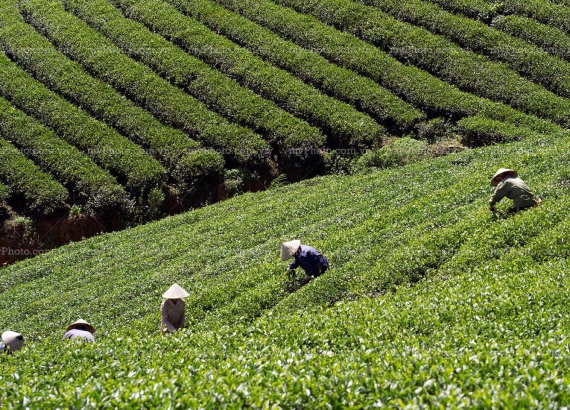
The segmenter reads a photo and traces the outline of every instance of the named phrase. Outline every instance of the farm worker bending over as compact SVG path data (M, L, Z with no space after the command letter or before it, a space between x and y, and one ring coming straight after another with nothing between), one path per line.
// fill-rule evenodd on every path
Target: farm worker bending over
M185 303L182 298L188 297L190 294L177 284L173 284L162 296L166 299L161 304L162 319L161 332L173 332L183 327L185 322Z
M491 181L491 185L496 187L494 194L490 197L489 206L490 211L494 211L494 205L505 197L513 200L513 205L509 212L514 213L524 209L530 208L535 206L540 202L540 198L535 199L529 188L523 180L519 178L517 172L511 169L500 168L495 174Z
M283 243L282 242L281 253L281 258L284 262L294 256L294 261L290 263L286 272L288 274L299 266L305 271L305 275L301 281L303 285L309 282L310 280L323 274L329 267L328 262L321 252L310 246L304 245L303 246L299 240L295 240Z
M66 332L64 335L63 340L71 340L87 342L94 342L94 338L93 334L95 331L94 327L83 319L80 319L75 322L67 327Z
M4 331L1 336L2 342L0 342L0 351L5 350L8 355L23 348L24 344L24 340L22 335L20 333L12 331Z

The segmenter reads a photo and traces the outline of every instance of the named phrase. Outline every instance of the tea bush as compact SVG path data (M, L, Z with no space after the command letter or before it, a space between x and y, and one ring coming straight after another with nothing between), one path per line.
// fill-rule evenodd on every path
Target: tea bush
M228 158L246 164L257 164L267 155L267 143L251 130L231 123L209 110L200 102L158 76L152 70L128 57L108 39L71 14L66 12L61 4L38 1L29 1L21 6L27 20L51 40L57 48L102 80L110 83L118 90L123 92L158 118L170 125L174 126L195 137L208 147L217 149L225 153Z
M51 176L43 172L32 162L28 159L15 147L7 141L0 139L0 179L10 186L10 192L21 194L25 197L26 206L32 209L37 209L42 212L49 213L56 209L61 208L68 195L67 190Z
M498 121L508 122L517 125L525 125L538 132L555 132L560 129L553 124L522 113L508 106L490 101L462 91L417 67L403 64L378 48L347 33L339 31L319 20L320 16L313 12L314 16L294 11L290 8L279 6L268 0L250 1L218 0L221 4L236 11L303 47L315 51L334 63L369 77L402 98L425 111L439 115L458 117L470 116L479 114ZM295 3L287 3L290 7Z
M535 44L551 54L556 55L568 61L570 60L570 35L555 27L540 23L532 19L516 15L510 15L506 16L498 16L492 20L492 26L513 36L521 37L524 40Z
M199 143L189 138L180 131L164 126L147 112L133 104L123 96L111 89L108 85L89 76L80 65L71 61L56 50L50 42L25 23L17 9L8 7L12 2L8 0L0 2L7 8L0 18L0 40L6 53L24 68L32 73L51 89L62 94L76 104L84 107L98 119L114 127L135 142L144 147L170 171L177 167L177 175L180 181L193 181L212 177L191 163L191 152L200 149Z
M5 185L0 182L0 202L4 201L6 199L10 196L11 191L9 187Z
M75 201L84 205L88 213L100 214L110 210L126 208L128 197L124 189L108 172L101 168L88 156L59 138L51 131L34 119L13 107L4 99L0 97L0 136L6 140L11 142L29 157L33 159L34 163L45 171L51 174L66 185Z
M503 65L494 63L473 52L465 50L443 37L434 35L428 31L397 20L375 8L352 2L351 0L334 0L322 1L312 6L300 0L278 0L278 4L295 8L298 11L316 16L324 22L355 35L389 52L400 60L423 68L464 90L494 100L501 101L525 112L552 120L566 127L570 125L568 113L570 108L570 100L558 96L538 85L521 77ZM569 89L564 85L563 89L566 94ZM565 77L568 70L561 69ZM366 26L361 25L361 21L367 21ZM563 61L557 66L566 65Z
M220 70L267 99L271 99L294 115L305 119L310 123L322 129L326 134L335 139L336 144L368 145L382 138L386 129L371 118L348 104L330 97L311 86L307 85L289 73L264 61L251 52L209 29L194 19L181 14L175 7L163 2L140 0L118 0L111 2L123 10L126 16L142 23L212 66Z

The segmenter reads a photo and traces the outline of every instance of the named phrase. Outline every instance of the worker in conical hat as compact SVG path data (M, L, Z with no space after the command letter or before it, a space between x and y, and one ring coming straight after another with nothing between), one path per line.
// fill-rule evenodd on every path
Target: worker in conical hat
M64 340L70 340L88 342L95 342L93 334L95 332L95 328L89 323L83 319L79 319L67 327L66 332L63 337Z
M515 170L507 168L500 168L495 174L491 180L491 185L496 187L495 191L489 201L489 207L490 211L494 212L494 205L505 197L513 200L513 205L510 210L511 213L515 213L521 210L533 207L540 203L540 198L535 198L529 188L523 180L518 177L518 174Z
M6 351L6 353L10 354L23 348L24 344L24 339L21 333L11 331L4 331L1 336L2 341L0 344L0 350Z
M164 300L161 305L162 320L161 329L162 332L173 332L183 327L185 322L185 303L183 298L188 297L189 293L177 284L173 284L163 295Z
M285 261L293 257L294 257L294 261L289 264L285 274L289 274L298 267L300 267L305 271L305 275L301 280L301 284L305 284L326 272L329 266L327 259L323 256L321 252L310 246L300 244L302 243L298 240L291 241L282 243L281 250L281 260Z

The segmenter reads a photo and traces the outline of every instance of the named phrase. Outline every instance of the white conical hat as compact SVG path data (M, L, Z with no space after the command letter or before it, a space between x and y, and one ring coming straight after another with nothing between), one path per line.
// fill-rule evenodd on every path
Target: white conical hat
M499 177L506 173L510 173L512 177L517 177L518 175L516 171L511 169L504 168L500 168L495 174L491 180L491 185L496 186L500 181Z
M295 240L283 243L282 242L281 251L281 261L285 261L289 259L296 253L299 248L301 244L301 240Z
M6 331L2 333L1 337L3 341L9 349L11 351L15 351L19 350L24 346L24 342L23 337L20 333L12 331Z
M177 284L175 283L163 294L163 298L168 299L179 299L184 298L189 296L189 293Z
M90 332L90 333L94 333L95 332L95 328L90 324L84 320L82 319L80 319L68 326L66 330L68 331L72 329L74 329L80 326L84 326L86 330Z

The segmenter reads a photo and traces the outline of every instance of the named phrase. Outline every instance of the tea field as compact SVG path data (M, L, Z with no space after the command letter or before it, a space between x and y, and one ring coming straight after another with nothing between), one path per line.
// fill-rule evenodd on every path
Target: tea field
M0 269L0 328L23 332L27 347L11 356L0 355L0 407L5 408L398 408L566 408L570 403L570 362L569 267L570 133L528 135L523 141L484 147L391 169L375 170L356 176L327 176L238 197L160 221L111 234L97 236ZM487 201L493 189L488 183L497 167L512 166L542 199L542 206L509 216L507 201L500 203L496 214L489 213ZM323 251L332 269L303 288L284 275L286 263L279 261L280 242L296 238ZM175 281L188 291L185 329L165 336L159 333L161 294ZM61 341L65 328L80 317L95 325L96 344L85 345Z
M22 215L37 219L82 214L103 219L110 212L129 225L165 216L182 203L185 209L246 192L266 189L274 179L297 181L320 175L351 172L357 157L404 137L442 146L434 155L444 154L449 139L465 148L523 139L534 133L555 134L570 126L569 2L540 0L517 2L410 0L332 0L313 2L290 0L48 0L0 0L0 147L3 163L0 167L0 214Z

